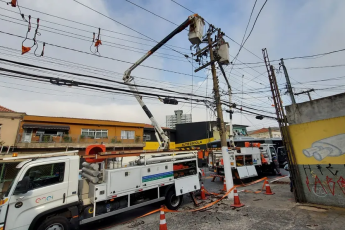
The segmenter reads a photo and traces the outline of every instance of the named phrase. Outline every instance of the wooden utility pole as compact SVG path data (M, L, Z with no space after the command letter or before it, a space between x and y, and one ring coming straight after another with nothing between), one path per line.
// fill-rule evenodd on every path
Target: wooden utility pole
M226 131L223 117L223 113L221 105L219 89L219 81L216 72L215 63L214 65L215 60L213 52L212 44L211 33L208 33L207 37L208 39L209 50L210 56L211 70L213 78L213 85L216 103L217 115L217 123L218 125L221 142L222 152L224 167L224 171L225 177L227 184L227 188L232 188L233 186L233 181L231 168L230 163L230 156L229 156L227 143L226 136ZM233 192L231 192L228 197L233 199ZM218 34L219 36L219 32L218 30Z
M272 132L272 128L270 126L268 129L269 133L269 137L272 138L273 138Z

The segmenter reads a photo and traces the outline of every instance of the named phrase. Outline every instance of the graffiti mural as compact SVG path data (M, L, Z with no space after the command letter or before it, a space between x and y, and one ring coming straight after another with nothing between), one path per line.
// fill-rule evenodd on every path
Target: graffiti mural
M337 157L342 155L345 154L345 134L340 134L334 136L322 139L315 142L311 145L311 148L305 149L303 150L303 154L308 157L313 157L317 160L320 161L327 157Z
M339 206L345 207L345 177L339 174L341 168L345 168L344 166L340 165L333 165L330 164L326 165L302 165L302 172L304 172L302 176L302 180L306 189L305 192L309 201L315 203L323 203L322 198L329 202L332 198L338 207Z
M300 171L300 175L303 186L303 191L308 202L313 203L345 207L345 124L345 116L298 124L294 124L289 126L291 141L295 155L297 164Z

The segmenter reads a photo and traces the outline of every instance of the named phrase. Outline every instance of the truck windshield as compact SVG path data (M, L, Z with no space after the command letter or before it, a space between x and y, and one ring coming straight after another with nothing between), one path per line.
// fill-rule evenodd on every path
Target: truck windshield
M0 189L1 197L7 197L12 187L14 179L15 179L20 169L15 168L18 164L18 162L14 162L16 163L2 163L0 166L0 185L1 191Z
M278 155L281 156L285 156L286 155L285 148L278 148Z
M274 147L269 147L270 151L272 156L276 156L276 152Z

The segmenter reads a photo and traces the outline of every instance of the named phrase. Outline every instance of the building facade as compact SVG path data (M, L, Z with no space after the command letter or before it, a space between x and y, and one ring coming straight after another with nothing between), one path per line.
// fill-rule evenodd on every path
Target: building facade
M264 128L256 130L250 131L248 131L248 136L255 138L281 138L281 133L279 128L277 127L270 127L268 128Z
M10 148L14 146L16 141L16 136L20 127L20 123L23 118L25 114L26 113L19 113L11 110L4 107L0 106L0 153L5 152L9 152Z
M159 148L159 144L157 140L153 126L151 125L146 124L144 128L144 133L143 138L145 142L145 145L144 150L156 150ZM165 127L161 127L168 136L170 140L170 143L169 148L173 150L175 149L175 142L176 130L167 128Z
M325 205L329 205L345 207L345 105L345 93L285 107L289 124L288 129L297 165L298 175L301 183L297 189L301 189L307 202Z
M183 110L175 110L175 115L170 115L166 116L166 126L171 129L175 129L176 128L176 124L192 123L192 115L190 114L183 114Z
M247 131L247 127L249 126L243 125L233 124L233 132L234 138L239 137L248 136ZM213 132L213 136L215 140L219 140L220 138L219 129L218 131L217 123L214 121L211 122ZM230 136L230 128L229 124L225 123L226 133L226 137L229 138Z
M31 151L42 149L57 149L62 148L83 149L92 144L104 144L108 149L125 148L136 148L141 149L146 145L143 141L143 131L145 124L104 120L83 119L79 118L55 117L41 116L25 115L19 129L16 146L19 151Z

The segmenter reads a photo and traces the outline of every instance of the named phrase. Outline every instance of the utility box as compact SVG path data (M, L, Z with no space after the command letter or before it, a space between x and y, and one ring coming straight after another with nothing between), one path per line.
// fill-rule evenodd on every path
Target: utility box
M146 167L141 169L141 173L142 179L141 184L143 188L151 186L157 184L163 184L174 180L173 168L173 164L157 164L159 165L154 165Z
M201 43L203 35L204 29L204 25L205 25L204 21L201 17L197 16L195 16L192 23L190 24L189 28L189 32L188 34L189 40L193 45Z
M230 63L229 58L229 44L227 43L223 43L225 44L220 45L218 52L218 53L220 57L221 58L219 62L222 64L227 65Z
M107 187L108 194L106 195L111 196L112 196L120 194L126 192L130 190L139 189L141 186L141 167L131 167L127 168L110 170L105 170L105 179Z
M90 183L89 186L89 197L91 201L91 203L102 201L107 199L106 189L106 185L105 183L101 184L96 184Z

